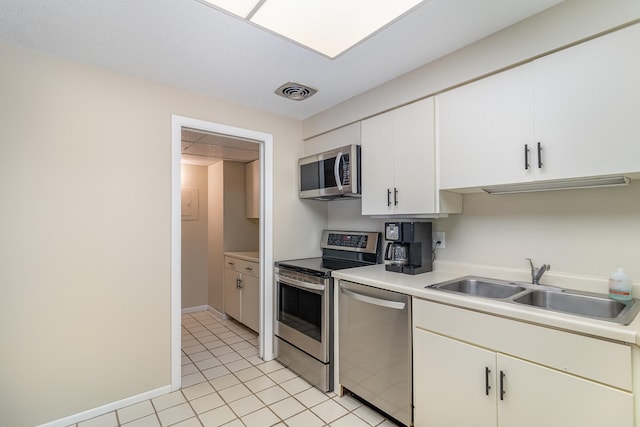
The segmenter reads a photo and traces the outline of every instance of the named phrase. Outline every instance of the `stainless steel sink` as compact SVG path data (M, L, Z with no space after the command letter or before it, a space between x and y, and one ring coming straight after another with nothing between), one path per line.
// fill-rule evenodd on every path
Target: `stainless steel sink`
M430 286L433 288L466 294L488 298L498 299L510 297L525 290L525 288L520 286L498 280L473 277L464 277L463 278Z
M640 306L632 301L626 302L614 300L605 296L589 294L532 290L523 295L513 299L515 303L538 307L543 309L612 321L623 324L628 324L635 316Z
M426 288L491 299L511 304L516 304L546 310L627 325L633 320L640 310L640 304L639 300L621 301L610 299L607 295L565 290L559 287L511 282L501 280L484 278L473 276L464 277L428 286Z

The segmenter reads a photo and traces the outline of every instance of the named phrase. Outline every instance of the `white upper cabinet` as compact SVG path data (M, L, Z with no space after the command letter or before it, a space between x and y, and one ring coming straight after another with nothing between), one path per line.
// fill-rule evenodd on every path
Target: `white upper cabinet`
M436 186L435 137L434 98L428 98L388 112L363 121L361 126L362 138L361 168L362 182L362 215L424 215L460 212L462 203L454 197L441 201ZM445 201L452 204L444 206Z
M440 184L442 189L450 189L528 181L533 179L531 151L526 156L525 149L531 149L534 141L533 120L533 68L531 64L527 64L438 95L437 98L440 159ZM529 162L529 168L525 167L525 161Z
M637 79L640 74L640 57L637 53L640 42L640 25L636 25L546 56L529 63L444 93L437 96L440 161L440 189L453 189L535 181L640 172L640 145L636 142L640 131L640 86Z
M542 144L542 167L539 172L539 179L555 179L637 172L640 170L640 24L629 27L540 59L534 62L535 112L535 124L536 140Z

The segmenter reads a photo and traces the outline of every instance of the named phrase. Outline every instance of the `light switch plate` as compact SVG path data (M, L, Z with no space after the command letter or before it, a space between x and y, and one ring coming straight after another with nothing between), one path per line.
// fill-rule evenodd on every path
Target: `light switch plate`
M432 234L433 246L434 250L436 247L436 243L440 240L440 246L439 244L437 248L440 249L445 248L445 232L433 232Z

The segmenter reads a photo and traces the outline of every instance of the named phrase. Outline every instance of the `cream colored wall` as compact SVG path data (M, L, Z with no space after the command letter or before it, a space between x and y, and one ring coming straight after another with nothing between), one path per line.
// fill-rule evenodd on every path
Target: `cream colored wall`
M419 68L307 119L303 123L303 135L305 139L438 92L540 55L640 18L640 0L566 0L556 6Z
M208 187L207 166L181 164L182 187L198 188L198 200L199 214L197 220L182 220L182 243L181 247L182 253L181 287L182 299L182 308L196 307L208 304L208 218Z
M587 291L607 292L607 277L618 265L622 266L634 281L635 292L640 293L640 261L638 247L640 240L640 181L632 181L630 186L595 189L570 190L504 195L491 195L480 193L463 195L463 213L434 221L434 231L445 231L446 248L437 250L437 262L462 266L475 274L482 274L489 269L503 270L504 278L523 281L529 277L529 265L525 258L532 258L536 264L549 263L552 269L543 277L543 283L551 283ZM359 216L360 201L334 201L329 206L329 228L383 231L384 220Z
M493 196L483 193L463 195L464 213L436 221L435 230L445 231L446 248L438 251L438 260L444 261L484 265L529 271L529 263L523 258L530 257L538 264L549 263L552 267L546 280L552 280L552 276L565 275L577 275L601 279L596 288L590 289L591 283L576 284L586 290L606 292L607 277L619 265L640 284L640 259L638 255L638 243L640 239L640 181L633 181L626 187L573 190Z
M247 219L245 216L245 174L244 163L225 161L224 164L224 251L259 251L259 221L254 219Z
M170 349L171 161L171 115L175 114L274 134L274 257L314 252L299 236L322 229L327 220L302 204L292 188L297 167L294 160L302 154L301 122L184 91L0 44L0 122L2 131L0 165L2 212L0 248L2 295L0 299L0 367L0 425L33 426L168 386L171 382Z

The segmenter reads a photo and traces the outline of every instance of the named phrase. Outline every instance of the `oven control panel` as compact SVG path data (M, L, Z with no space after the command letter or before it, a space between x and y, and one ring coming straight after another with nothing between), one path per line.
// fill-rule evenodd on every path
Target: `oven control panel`
M361 252L376 253L379 242L380 233L376 232L349 232L325 230L323 233L321 243L321 248L326 249L334 249Z

